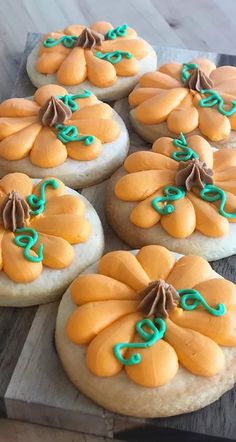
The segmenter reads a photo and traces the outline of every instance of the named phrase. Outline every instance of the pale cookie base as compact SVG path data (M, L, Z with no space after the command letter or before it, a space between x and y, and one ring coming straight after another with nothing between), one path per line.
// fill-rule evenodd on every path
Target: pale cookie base
M22 307L51 302L59 298L76 276L92 263L98 260L102 255L104 247L104 238L102 226L99 218L95 210L86 198L79 194L79 198L85 203L86 209L86 213L85 217L89 220L92 226L92 232L88 240L84 243L78 244L73 246L75 254L74 259L71 265L61 270L56 270L43 266L43 270L40 276L35 280L29 283L22 284L18 284L9 279L3 271L0 272L0 306ZM67 188L67 194L78 195L76 191Z
M100 155L96 159L89 161L80 161L74 160L68 157L64 163L59 166L51 168L41 168L33 165L30 160L29 156L21 160L13 161L9 161L0 157L0 177L2 177L8 173L13 172L21 172L26 174L33 178L41 178L54 176L63 181L65 185L76 189L90 186L102 181L110 176L117 168L121 166L128 153L129 147L129 136L125 125L121 117L113 110L112 119L117 122L120 127L120 134L118 138L112 142L103 144L103 149Z
M147 418L171 416L194 411L204 407L215 401L224 393L233 387L236 379L236 348L230 348L222 347L225 357L226 362L224 370L218 374L210 378L195 376L180 366L177 374L173 380L166 385L156 388L145 388L134 383L126 376L125 369L115 376L109 377L97 377L90 372L86 365L86 346L78 345L73 344L65 335L65 326L69 316L77 307L71 300L69 288L64 295L60 304L57 317L55 337L57 350L65 371L72 383L83 393L101 406L111 411L129 416ZM95 264L86 270L85 273L95 273L97 269L97 265ZM214 271L212 277L217 276Z
M100 88L94 85L90 81L85 81L75 86L65 86L68 92L75 94L80 90L85 88L91 90L97 97L99 99L106 101L113 101L127 96L138 82L139 78L145 73L151 71L156 70L157 66L157 55L153 48L149 44L149 51L148 55L139 61L140 70L137 75L126 77L117 77L117 81L112 86L105 88ZM42 74L36 71L35 66L37 60L39 45L37 45L32 51L28 57L26 67L28 75L31 81L37 88L47 84L61 84L58 82L55 74Z
M138 203L128 202L120 200L115 196L114 189L117 181L126 173L121 167L111 178L107 186L105 208L108 221L118 236L133 248L140 248L146 245L157 244L161 245L175 252L180 253L185 255L192 254L200 255L209 261L215 260L233 255L236 251L236 223L229 223L229 229L228 234L218 238L208 237L196 231L190 237L183 239L177 239L168 234L161 226L160 222L153 227L148 229L139 228L130 222L130 215L131 211Z
M179 136L176 133L169 131L166 122L161 123L159 124L151 125L140 123L135 117L134 112L134 108L130 112L130 120L133 128L138 135L145 140L152 143L157 139L161 137L170 137L175 138ZM202 133L199 129L195 129L195 130L184 135L188 136L193 135L200 135L206 139L209 143L220 149L225 147L232 148L236 148L236 131L232 130L227 138L223 140L219 141L212 141L204 135Z

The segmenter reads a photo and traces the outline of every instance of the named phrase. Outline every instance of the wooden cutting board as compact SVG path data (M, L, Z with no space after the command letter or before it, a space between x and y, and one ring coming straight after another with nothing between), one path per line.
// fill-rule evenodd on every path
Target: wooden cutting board
M0 308L0 415L4 417L92 434L114 438L129 440L155 440L159 437L167 438L176 441L178 436L183 441L236 440L236 393L234 388L213 404L197 412L175 417L160 419L133 419L108 412L95 404L78 392L68 380L60 364L54 345L54 329L58 303L52 303L46 305L21 309L13 308ZM82 194L93 204L103 223L106 240L106 251L117 249L129 249L126 245L116 237L106 222L103 210L103 202L104 192L107 182L82 190ZM190 51L183 49L162 48L157 46L158 60L159 64L169 60L187 61L198 56L204 56L213 60L219 65L229 64L236 65L236 56ZM39 34L28 34L26 45L14 90L12 95L21 97L31 95L35 90L27 76L25 66L27 55L39 39ZM130 132L131 144L131 151L142 149L149 146L133 133L129 125L127 100L123 99L114 103L114 107L125 121ZM232 256L212 263L213 268L225 277L236 283L236 257Z

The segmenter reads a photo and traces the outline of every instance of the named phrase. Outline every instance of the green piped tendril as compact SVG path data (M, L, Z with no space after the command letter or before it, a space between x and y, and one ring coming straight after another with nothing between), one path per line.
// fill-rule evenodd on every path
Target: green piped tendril
M124 24L108 31L105 35L105 40L113 40L117 38L118 37L124 37L127 33L128 25L126 24Z
M199 66L197 64L193 63L184 63L181 72L181 79L184 84L188 79L190 76L189 70L190 71L195 69Z
M133 365L141 363L142 357L138 352L131 355L129 359L125 359L122 355L121 350L125 349L148 348L155 344L158 340L162 339L165 333L166 329L166 325L164 321L160 318L155 318L153 321L146 318L136 323L136 328L137 332L140 337L145 342L125 343L119 343L115 345L113 350L114 354L118 361L124 365ZM152 331L150 332L144 330L143 327L148 328Z
M199 159L199 155L192 149L188 146L186 139L183 133L181 131L179 139L173 139L173 144L183 150L179 151L172 152L171 157L173 159L176 161L180 162L181 161L187 161L193 159Z
M211 315L218 316L223 316L226 312L226 308L224 304L218 304L215 309L208 305L208 304L203 297L197 290L191 289L181 289L183 290L178 290L178 292L181 298L180 299L180 305L183 309L187 311L191 311L198 307L201 304Z
M174 205L170 204L167 202L174 201L181 199L185 196L185 192L183 188L181 187L169 186L165 186L163 189L163 196L159 196L154 198L151 203L153 208L161 215L167 215L173 213L175 209ZM163 207L160 206L160 203L164 203Z
M90 145L94 142L95 138L93 135L79 135L78 130L76 126L66 126L62 124L55 125L55 129L59 132L57 132L57 138L62 142L65 144L72 141L83 141L86 146Z
M132 54L129 52L116 50L116 51L109 52L103 53L99 51L95 53L95 56L99 58L99 59L103 59L113 64L115 64L121 61L123 57L127 59L128 59L132 58Z
M37 256L34 256L30 253L33 246L37 243L38 239L38 234L35 229L29 228L18 228L20 229L16 229L15 233L20 234L14 238L13 242L18 246L24 249L23 253L26 260L30 261L35 263L40 262L43 260L43 244L40 244L37 251Z
M78 37L79 36L63 36L58 39L55 39L51 37L49 37L45 40L43 41L43 45L47 48L48 48L61 44L65 47L67 48L71 48L73 47L75 42Z
M71 94L59 96L56 97L61 100L65 105L69 107L72 112L76 112L74 111L78 110L78 105L74 100L78 99L87 98L91 96L91 92L89 90L85 89L84 90L84 91L80 93L71 95Z
M214 185L208 184L206 184L202 190L200 192L200 197L205 201L209 202L213 202L220 201L218 212L223 216L227 218L236 218L236 212L232 213L229 213L224 210L227 200L226 195L224 190Z
M47 179L41 184L39 192L40 196L39 197L36 195L32 194L27 197L27 201L31 209L30 214L31 215L37 215L43 212L45 208L46 199L45 190L47 186L51 186L53 189L57 189L59 185L57 181L54 179Z
M231 108L227 110L225 109L224 108L225 104L223 99L216 91L209 89L204 89L199 92L204 95L206 96L199 101L199 105L202 107L212 107L217 106L218 111L225 116L229 116L233 115L236 111L236 102L235 100L231 100Z

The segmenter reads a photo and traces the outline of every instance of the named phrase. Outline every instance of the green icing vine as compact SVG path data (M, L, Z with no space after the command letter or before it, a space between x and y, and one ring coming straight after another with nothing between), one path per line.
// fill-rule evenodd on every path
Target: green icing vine
M226 312L226 308L224 304L218 304L216 308L212 308L212 307L208 305L204 298L197 290L193 289L181 289L183 290L178 290L179 295L181 296L180 301L180 305L183 309L187 311L191 311L198 307L200 304L206 309L209 314L216 316L223 316Z
M132 54L129 52L117 50L116 51L108 52L103 53L99 51L95 53L95 56L101 59L105 60L113 64L116 64L122 60L122 58L130 59L132 58Z
M58 96L56 97L59 99L67 106L69 107L72 112L76 112L74 111L78 110L78 105L74 100L78 99L87 98L91 96L91 92L89 90L85 89L84 90L84 91L80 93L71 95L71 94L64 95Z
M71 48L73 47L75 42L78 37L79 36L63 36L58 39L55 39L51 37L48 37L45 41L44 39L43 44L46 48L50 48L55 46L59 44L61 44L65 47L67 48Z
M43 244L40 244L37 251L37 256L34 256L30 253L33 246L37 243L38 239L38 234L35 229L29 228L20 228L18 229L14 232L21 235L16 236L13 241L16 245L24 249L23 253L26 260L30 261L35 263L40 262L43 260Z
M127 33L128 25L126 24L124 24L108 31L105 35L105 40L113 40L117 38L118 37L124 37Z
M169 202L178 200L183 198L186 194L183 188L172 186L165 186L163 189L163 195L165 196L159 196L154 198L151 203L153 208L161 215L167 215L173 213L175 209L174 205L170 204L165 204ZM159 203L164 203L164 207L161 207Z
M72 125L70 126L66 126L62 124L55 125L55 129L59 132L57 132L57 138L62 142L65 144L72 141L83 141L86 146L90 145L94 142L95 138L93 135L79 135L77 127Z
M192 159L199 159L199 155L192 149L188 146L186 139L183 133L180 133L180 137L175 139L173 139L173 144L181 149L181 151L177 151L173 152L172 151L171 158L178 162L191 160Z
M43 212L45 208L46 199L45 190L47 186L51 186L53 189L57 189L59 185L57 181L54 179L47 179L41 184L39 192L40 194L39 198L37 195L32 194L27 197L27 201L31 209L30 214L33 215L37 215Z

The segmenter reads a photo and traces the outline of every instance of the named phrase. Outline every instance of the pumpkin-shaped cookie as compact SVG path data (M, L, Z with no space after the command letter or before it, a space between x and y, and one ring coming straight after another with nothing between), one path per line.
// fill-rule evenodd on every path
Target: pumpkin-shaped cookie
M57 299L78 274L102 255L104 241L102 226L97 214L89 202L75 191L65 186L62 181L52 177L41 180L33 180L25 174L19 173L11 173L3 177L0 181L0 271L0 306L28 306L47 302Z
M224 392L233 387L236 371L236 286L214 272L208 262L196 255L184 256L176 255L162 246L145 246L134 254L128 251L113 251L103 256L98 263L88 269L74 281L63 297L59 308L56 326L56 346L64 368L70 379L81 391L103 407L122 414L143 417L169 416L192 411L205 406L219 398Z
M185 254L196 253L210 260L217 259L229 256L236 252L236 152L232 149L213 149L205 139L197 134L185 137L183 133L179 138L162 137L155 141L152 147L152 151L141 151L133 153L125 160L124 167L118 170L111 179L107 187L106 210L109 222L119 236L130 245L136 248L149 244L159 244L179 253Z
M129 104L135 108L131 110L131 121L136 131L146 140L152 142L162 136L174 136L181 133L201 135L218 147L236 147L236 67L228 66L216 67L212 61L205 59L198 59L182 64L175 62L171 62L161 65L158 71L144 74L140 79L139 84L129 96Z
M68 94L65 88L55 85L46 85L38 89L32 98L13 98L3 101L0 105L0 164L2 173L18 171L26 173L35 178L54 175L63 181L67 185L74 188L85 187L98 182L106 178L121 165L128 152L129 144L128 132L121 118L109 105L101 102L88 90L81 90L76 94Z
M69 92L76 93L81 88L90 88L99 98L109 101L126 96L136 84L142 74L156 68L157 60L156 53L150 45L139 37L136 32L125 24L114 28L109 22L97 22L88 27L81 25L71 25L60 31L48 33L29 55L27 62L27 72L33 84L38 87L50 83L66 86Z

